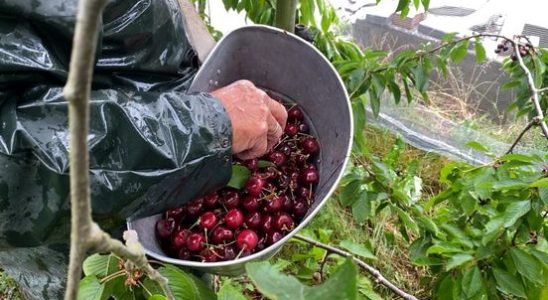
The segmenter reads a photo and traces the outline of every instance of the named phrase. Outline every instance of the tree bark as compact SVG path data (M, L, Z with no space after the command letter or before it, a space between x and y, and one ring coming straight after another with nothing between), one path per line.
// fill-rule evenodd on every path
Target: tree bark
M63 91L69 107L70 157L70 193L71 215L71 237L67 285L65 300L73 300L77 298L79 283L82 272L82 263L87 251L91 249L102 251L110 251L133 262L136 267L144 270L151 279L158 281L168 299L174 299L167 285L167 280L149 265L143 250L137 239L136 233L126 232L126 245L117 240L113 239L98 226L92 219L89 183L89 159L87 139L89 128L89 101L101 15L108 0L81 0L79 3L67 82Z
M276 9L275 26L282 29L292 33L294 32L296 13L296 9L298 0L277 0L276 5Z

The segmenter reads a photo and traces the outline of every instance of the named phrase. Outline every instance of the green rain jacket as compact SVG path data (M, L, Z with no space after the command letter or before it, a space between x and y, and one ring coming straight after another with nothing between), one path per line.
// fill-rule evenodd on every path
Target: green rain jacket
M219 101L207 94L185 94L197 70L197 56L189 44L177 0L114 0L104 10L96 61L90 106L90 132L88 138L90 157L91 195L94 217L104 228L113 228L122 224L126 218L148 216L181 204L202 193L225 184L230 176L231 152L231 131L229 119ZM35 261L40 252L64 247L69 237L69 156L67 104L61 92L67 76L77 5L77 0L0 0L0 267L7 270L21 268L26 258L40 268L40 264ZM26 265L24 272L33 273L31 265ZM35 298L48 298L46 291ZM59 256L56 264L64 259ZM22 274L14 271L16 277Z

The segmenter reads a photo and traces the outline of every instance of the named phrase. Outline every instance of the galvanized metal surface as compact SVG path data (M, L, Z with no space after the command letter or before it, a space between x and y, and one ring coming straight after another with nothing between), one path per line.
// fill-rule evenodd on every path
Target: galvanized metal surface
M230 261L207 263L180 260L165 256L155 236L155 223L162 215L157 215L129 222L127 227L137 231L147 254L158 260L192 268L202 272L234 276L243 274L245 262L264 260L274 255L288 239L307 224L325 203L334 190L342 175L351 150L353 126L350 102L344 86L336 71L323 55L310 44L292 34L266 26L248 26L236 30L225 36L216 46L196 76L188 92L208 92L240 79L248 79L264 89L274 91L298 103L310 120L321 147L319 161L320 181L317 187L315 199L307 215L296 228L277 243L259 252L249 256Z

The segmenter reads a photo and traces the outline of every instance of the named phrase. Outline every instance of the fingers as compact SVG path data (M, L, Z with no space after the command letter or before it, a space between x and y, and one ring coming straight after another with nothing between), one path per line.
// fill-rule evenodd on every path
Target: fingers
M269 113L267 117L268 130L267 135L267 151L273 148L277 142L278 142L281 137L283 133L283 129L282 128L275 117L274 117L272 113Z
M266 135L263 135L262 138L256 139L250 148L235 155L239 158L243 160L251 159L259 157L263 155L267 152L267 140Z
M264 98L265 102L274 118L276 119L282 130L282 132L285 128L286 123L287 119L287 112L283 105L280 103L276 101L271 98L265 93L266 97Z

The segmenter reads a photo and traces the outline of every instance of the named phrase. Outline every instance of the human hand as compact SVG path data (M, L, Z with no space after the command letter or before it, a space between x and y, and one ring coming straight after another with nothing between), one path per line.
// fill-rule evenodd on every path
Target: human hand
M232 124L233 136L232 146L234 154L241 159L249 159L261 156L273 147L279 140L284 131L287 119L287 113L283 105L269 97L266 93L258 88L251 82L247 80L240 80L214 91L211 94L219 99L227 111Z

